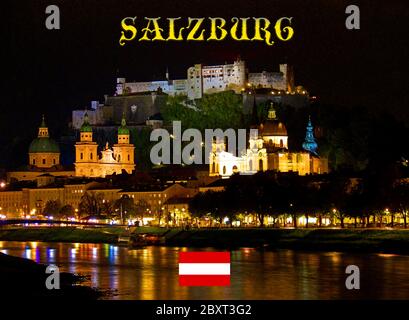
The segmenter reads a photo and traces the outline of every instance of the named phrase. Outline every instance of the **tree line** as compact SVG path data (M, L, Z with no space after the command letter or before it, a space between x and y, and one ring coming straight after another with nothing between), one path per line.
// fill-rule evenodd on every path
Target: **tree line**
M259 226L265 226L265 217L271 217L274 226L279 226L278 222L280 218L292 217L293 227L298 228L297 221L300 216L305 217L305 226L309 227L311 218L317 221L316 225L320 227L324 218L329 218L334 224L338 224L341 228L345 228L345 219L351 218L355 227L383 226L384 217L388 215L391 221L389 227L395 227L396 217L401 217L404 221L403 225L406 229L409 209L409 184L404 181L396 180L387 188L380 189L373 186L371 180L367 178L357 178L353 179L340 175L335 174L323 176L298 176L294 174L281 174L274 172L260 172L252 176L234 175L227 181L224 191L209 191L197 194L190 202L189 210L195 218L201 218L208 217L220 223L227 217L230 224L235 220L239 220L248 215L255 217Z

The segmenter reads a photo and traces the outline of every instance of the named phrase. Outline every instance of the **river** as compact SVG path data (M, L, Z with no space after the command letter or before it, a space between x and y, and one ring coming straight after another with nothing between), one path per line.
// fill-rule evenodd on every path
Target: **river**
M331 252L305 252L289 250L266 251L249 248L238 249L231 252L231 285L227 287L181 287L178 283L178 251L195 250L191 248L161 247L150 247L134 250L115 245L107 244L56 243L0 241L0 251L6 254L27 258L40 263L59 265L61 271L89 275L90 279L85 285L113 291L106 299L221 299L409 299L409 256L386 254L363 254ZM349 265L357 265L360 269L361 282L359 290L346 290L345 285L345 268ZM215 250L210 248L196 250Z

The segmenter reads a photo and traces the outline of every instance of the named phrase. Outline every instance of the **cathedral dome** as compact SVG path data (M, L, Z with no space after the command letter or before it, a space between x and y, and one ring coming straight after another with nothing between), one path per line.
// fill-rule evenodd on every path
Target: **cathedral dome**
M267 119L264 123L260 125L259 129L262 136L288 136L287 131L285 125L277 119L275 111L273 106L271 106L268 115Z
M281 122L276 120L270 121L272 120L267 120L265 123L260 126L261 135L264 136L287 136L287 131L285 125Z
M54 140L49 137L48 127L45 123L45 119L43 114L42 122L39 128L38 133L38 137L32 141L29 147L29 153L60 153L60 150L58 145Z
M29 149L29 153L60 153L60 150L58 144L52 139L48 137L41 137L34 139L31 143Z

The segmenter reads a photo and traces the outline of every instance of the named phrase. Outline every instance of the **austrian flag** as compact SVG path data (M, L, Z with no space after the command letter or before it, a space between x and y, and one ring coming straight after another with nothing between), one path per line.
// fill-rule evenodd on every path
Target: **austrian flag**
M230 286L230 252L179 252L179 284L182 286Z

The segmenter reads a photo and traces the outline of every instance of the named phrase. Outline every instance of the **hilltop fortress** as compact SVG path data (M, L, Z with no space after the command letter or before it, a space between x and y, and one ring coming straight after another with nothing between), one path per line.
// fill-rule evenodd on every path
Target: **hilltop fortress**
M168 71L166 74L166 79L157 81L141 82L127 82L125 78L117 78L116 95L122 95L161 90L165 93L171 95L185 95L190 99L198 99L202 98L203 94L209 94L228 90L232 90L238 93L245 91L249 84L254 88L266 88L287 91L291 92L294 91L294 77L292 68L286 64L279 64L279 72L271 72L265 71L258 73L250 73L246 67L245 61L238 59L231 64L217 65L207 65L197 64L187 69L187 79L170 80Z
M294 81L294 74L292 66L285 64L278 64L278 71L249 72L245 61L238 59L231 64L211 65L196 64L186 69L186 79L171 79L168 71L164 72L164 79L152 81L129 81L125 78L117 78L114 94L110 96L106 95L103 103L92 101L91 110L87 111L90 124L98 126L115 126L121 124L123 112L127 122L131 127L145 125L156 126L161 123L160 110L166 103L167 96L184 96L191 101L202 98L206 94L216 93L230 90L242 96L243 102L243 110L246 114L251 112L254 104L269 102L279 104L290 105L297 108L308 104L310 98L307 90L301 86L295 86ZM84 120L85 111L84 108L72 111L72 126L79 130Z

